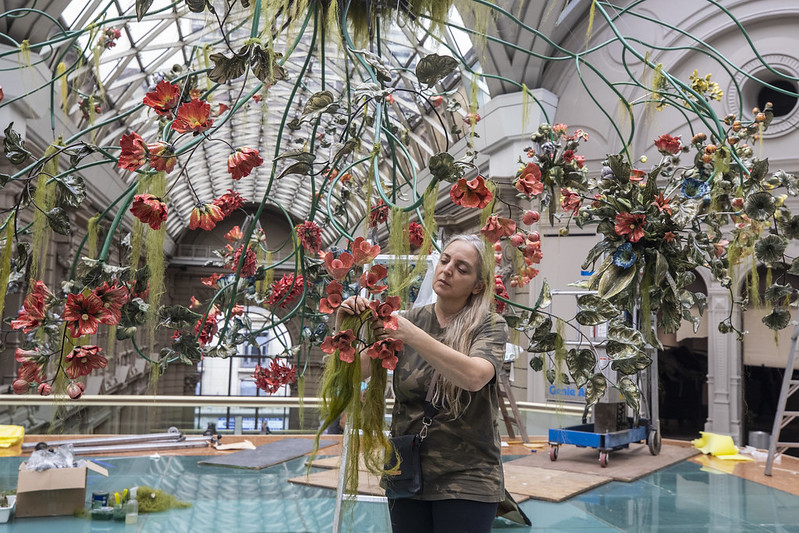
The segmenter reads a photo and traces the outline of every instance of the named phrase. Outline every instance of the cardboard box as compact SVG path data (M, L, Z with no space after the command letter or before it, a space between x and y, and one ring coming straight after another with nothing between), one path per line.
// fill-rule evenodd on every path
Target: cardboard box
M18 518L26 517L71 515L77 510L85 508L87 471L91 470L108 477L108 470L87 460L86 466L71 468L57 468L41 471L29 471L24 461L20 466L17 487L16 514Z

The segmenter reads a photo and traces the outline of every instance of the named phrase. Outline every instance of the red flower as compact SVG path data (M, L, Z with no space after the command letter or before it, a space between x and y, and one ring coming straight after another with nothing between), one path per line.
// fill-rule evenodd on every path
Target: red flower
M369 216L369 223L370 227L374 227L381 223L385 223L388 218L389 209L385 202L381 199L372 209Z
M669 207L670 198L665 198L663 193L661 191L652 203L654 205L658 208L659 213L665 212L670 215L672 214L672 209L670 205Z
M148 225L154 230L159 230L161 227L161 223L167 221L168 207L161 199L149 194L139 194L134 196L134 200L129 211L143 223Z
M352 253L356 265L363 265L372 261L380 253L381 249L379 245L372 245L362 237L357 237L352 244Z
M72 379L76 379L81 376L88 375L95 369L105 368L108 362L106 357L100 354L101 347L93 345L75 347L65 358L66 362L70 364L64 368L66 374Z
M421 224L417 222L411 222L408 228L410 245L417 248L421 247L424 241L424 230Z
M223 218L228 216L244 204L245 200L238 192L228 189L228 192L213 201L213 204L222 210Z
M514 185L517 190L530 197L543 193L543 183L541 180L541 172L540 168L537 164L530 162L520 172Z
M468 112L464 117L464 122L471 126L473 126L478 122L481 120L481 117L478 113L474 112Z
M484 178L479 175L472 180L468 181L464 178L460 178L452 187L450 191L450 196L454 204L464 207L484 209L493 198L493 193L486 187Z
M237 149L228 159L227 166L229 172L234 180L239 180L243 177L249 176L253 169L263 164L263 160L259 155L258 150L247 147Z
M118 324L121 318L121 309L129 298L129 293L127 288L123 285L117 287L116 281L112 287L105 281L103 286L96 288L92 293L101 300L103 306L108 312L107 316L100 319L102 323L108 325L114 325Z
M224 236L225 239L230 242L235 242L243 238L243 232L239 226L234 226L231 230L227 232Z
M207 277L201 279L202 284L212 288L216 288L218 282L224 275L219 273L215 273Z
M354 264L354 259L352 255L346 252L341 253L337 258L334 256L333 252L326 252L324 255L324 265L329 274L336 280L340 281L347 275Z
M675 234L673 232L669 231L664 234L664 240L667 242L673 242L675 238Z
M571 210L575 215L579 210L581 205L582 199L579 194L572 192L566 188L562 188L561 191L562 198L561 199L561 205L564 212Z
M22 379L17 379L11 384L15 394L23 394L27 393L30 389L30 383Z
M562 158L565 163L570 163L574 161L575 155L574 151L572 150L565 150L562 155Z
M522 220L524 224L528 225L532 225L536 223L540 220L540 213L537 211L527 210L524 214Z
M322 242L322 230L318 225L311 221L306 221L295 227L296 234L305 250L312 254L316 254L321 250Z
M157 142L159 143L148 144L147 148L149 152L149 156L150 166L155 170L161 172L171 173L176 165L177 159L172 146L162 142Z
M646 177L646 172L638 169L632 169L631 172L631 176L630 174L629 180L633 182L639 182L643 181Z
M120 143L121 152L118 161L118 168L133 171L137 170L147 162L147 148L143 138L134 132L121 136Z
M326 314L332 314L341 304L343 299L342 294L343 287L338 281L333 280L324 288L328 296L329 297L320 299L319 311Z
M360 289L367 289L372 294L377 294L383 291L387 288L387 285L378 285L379 282L386 277L387 273L386 267L379 265L375 265L361 275L359 282Z
M216 116L221 116L222 114L230 109L229 106L223 103L220 103L217 111Z
M257 388L264 391L269 394L277 392L281 386L294 382L297 374L297 369L289 363L282 360L272 359L269 367L256 366L254 373L251 377L253 377Z
M273 306L279 303L279 308L285 308L295 300L304 290L305 281L302 275L297 275L295 279L295 273L286 274L278 281L273 283L270 288L270 294L266 301L268 305ZM310 282L307 283L310 287Z
M84 295L82 294L69 294L64 308L63 317L72 337L77 338L86 335L91 335L96 333L99 325L108 319L109 312L104 306L102 300L92 293Z
M79 399L82 395L85 390L85 385L80 382L74 381L69 383L67 387L67 393L71 399Z
M249 277L254 275L257 269L257 259L256 254L249 246L247 248L244 262L242 266L240 276L243 277ZM234 273L238 267L242 252L245 247L243 244L234 252L229 267Z
M479 231L491 242L498 242L502 236L512 236L516 230L516 223L512 220L498 217L495 215L488 216L488 218L484 227Z
M158 115L165 116L170 116L172 109L176 107L180 101L180 87L166 80L162 80L156 86L155 90L147 93L143 99L143 103L153 109Z
M19 313L18 318L12 321L11 325L13 329L22 329L26 334L43 324L45 317L45 305L47 300L53 296L52 294L42 281L37 279L31 292L27 295L23 304L23 309Z
M45 380L46 374L44 366L47 362L47 358L42 358L38 349L30 350L25 350L17 348L15 354L15 359L22 365L17 369L18 378L28 383L35 382L41 382Z
M202 306L200 301L196 299L196 297L192 295L190 299L190 304L189 308L192 309Z
M253 101L257 103L259 103L262 99L262 95L258 94L257 94L253 96Z
M398 329L398 322L397 318L393 313L401 308L401 301L399 296L388 296L384 302L376 301L371 301L370 306L376 318L382 322L385 329Z
M354 344L356 340L356 336L351 329L347 329L333 336L327 336L323 341L320 347L322 351L329 354L333 354L338 351L338 355L341 361L350 363L354 361L355 349Z
M211 341L218 330L217 317L216 318L217 310L215 306L209 310L204 323L202 320L198 320L194 328L194 334L197 335L197 339L200 346L204 346Z
M562 123L557 123L552 126L552 130L554 134L560 135L564 135L566 132L568 127L566 124Z
M198 133L206 131L212 126L213 121L210 117L210 106L207 102L197 99L193 99L188 103L182 104L178 109L176 118L172 123L172 129L180 133L184 133L191 132Z
M433 106L437 107L442 104L444 100L442 96L438 95L437 95L430 97L430 102L431 102Z
M584 167L585 161L585 157L581 155L574 155L574 160L578 168L581 169Z
M627 212L619 213L615 218L616 222L614 227L616 234L620 236L629 235L630 242L635 243L639 241L645 234L643 227L645 223L645 214L631 214Z
M509 300L509 297L501 275L495 275L495 284L494 293L498 296ZM506 306L506 302L496 299L495 298L496 309L497 313L503 313Z
M666 155L675 155L681 151L681 142L680 138L664 134L654 141L654 144L661 154Z
M46 383L40 383L37 389L38 393L42 396L49 396L52 392L52 388L50 384Z
M224 219L225 217L223 210L214 203L205 203L196 206L193 210L190 216L190 221L189 228L193 230L199 227L207 231L212 230L216 225L216 223Z
M394 370L398 362L397 353L403 349L403 341L389 338L388 339L380 340L371 345L367 350L367 355L373 359L380 359L383 367L389 370Z

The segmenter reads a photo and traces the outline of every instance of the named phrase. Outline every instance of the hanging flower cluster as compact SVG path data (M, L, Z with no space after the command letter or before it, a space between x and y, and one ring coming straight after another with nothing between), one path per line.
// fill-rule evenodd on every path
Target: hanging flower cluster
M296 380L297 372L296 367L281 359L272 359L268 366L257 365L252 376L258 389L262 390L269 394L272 394L278 391L280 387L292 383Z

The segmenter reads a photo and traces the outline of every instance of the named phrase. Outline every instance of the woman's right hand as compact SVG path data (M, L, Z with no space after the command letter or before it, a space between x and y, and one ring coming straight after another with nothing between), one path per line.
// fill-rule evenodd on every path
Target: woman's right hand
M343 320L346 315L361 315L369 306L369 300L361 296L356 295L348 298L342 302L336 316L336 331L340 331L340 327Z

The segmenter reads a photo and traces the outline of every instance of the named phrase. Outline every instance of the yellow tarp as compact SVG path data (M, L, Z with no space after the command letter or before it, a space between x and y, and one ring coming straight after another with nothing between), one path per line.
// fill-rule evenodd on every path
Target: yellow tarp
M24 436L24 427L12 425L0 425L0 456L15 456L21 454L21 448Z
M745 456L740 454L731 437L727 435L722 435L706 432L700 432L701 437L692 441L693 446L704 454L709 454L722 460L741 461L753 461L753 457Z

